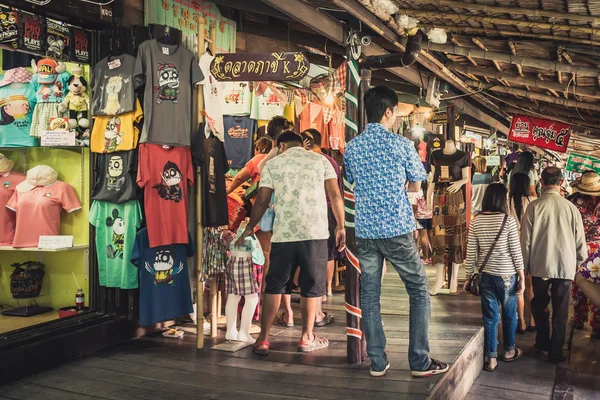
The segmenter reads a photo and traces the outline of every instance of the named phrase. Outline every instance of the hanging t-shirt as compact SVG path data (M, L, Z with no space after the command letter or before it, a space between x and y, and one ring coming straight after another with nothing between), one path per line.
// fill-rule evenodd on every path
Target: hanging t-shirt
M38 187L26 192L15 191L5 207L16 212L16 226L13 247L19 248L26 247L38 247L39 236L51 236L60 234L60 216L63 209L69 213L81 209L81 204L74 189L68 183L57 181L49 185Z
M251 114L252 96L249 82L222 82L222 90L224 102L223 107L223 115L247 115Z
M191 238L186 239L187 244L154 247L149 243L148 229L144 229L137 233L130 261L139 269L140 296L139 303L140 325L145 326L172 319L193 312L191 293L188 272L187 259L195 254Z
M30 132L33 112L36 102L36 93L31 83L13 83L0 88L0 147L29 147L39 145L39 139L30 136Z
M98 177L93 189L92 196L93 200L105 201L113 203L120 204L141 198L141 191L136 183L138 162L136 151L125 151L98 155L96 159L95 170Z
M32 78L33 87L36 93L37 103L61 103L68 92L68 81L71 75L70 73L65 71L61 73L47 74L43 74L35 73Z
M283 115L286 99L278 96L268 87L262 95L258 96L254 93L253 96L251 118L258 120L270 120L274 117Z
M126 54L115 57L108 56L96 64L93 71L90 85L93 95L92 97L91 110L93 116L111 116L124 114L135 110L137 102L135 93L133 76L135 65L135 57Z
M235 169L242 169L252 157L253 153L253 136L257 129L256 121L248 117L242 116L224 116L225 138L225 148L230 168Z
M94 122L90 141L91 151L98 153L111 153L117 151L126 151L135 149L138 146L139 132L137 125L142 119L143 115L139 101L136 101L136 107L135 111L115 116L100 116L94 117Z
M19 37L18 46L20 50L24 50L36 54L43 54L45 50L46 40L46 26L47 18L23 11L19 11Z
M192 165L190 147L176 147L146 143L140 145L137 184L144 189L145 212L149 217L147 221L151 247L175 244L188 244L188 217L187 213L188 201L188 185L194 184L194 170Z
M8 46L13 48L17 48L17 41L19 36L18 29L18 22L19 14L17 9L10 7L0 5L0 44Z
M0 174L0 182L2 185L0 189L0 246L8 246L12 245L15 233L16 219L15 213L7 208L5 207L13 194L17 185L25 180L25 175L19 172L13 171L9 173Z
M206 52L200 56L200 68L205 78L200 82L203 86L205 111L207 115L207 121L214 121L211 125L212 132L222 141L224 141L223 108L224 99L223 94L222 83L216 80L214 76L210 72L210 64L215 57Z
M470 166L467 153L457 150L454 154L448 155L443 153L443 150L433 151L431 156L432 160L432 164L435 168L433 182L454 182L462 179L462 168Z
M153 39L142 43L139 47L134 72L134 76L136 88L145 85L144 100L144 109L145 117L140 142L145 142L178 146L190 146L192 129L192 88L204 78L199 66L198 62L191 52L182 46L161 44L157 40Z
M192 148L194 163L201 167L202 203L202 223L204 227L215 227L228 225L229 221L228 213L225 177L225 173L229 170L229 165L225 151L224 144L212 134L207 138L205 134L205 125L201 125L197 135L194 136L194 140Z
M100 286L113 287L124 289L134 289L138 287L138 272L135 266L130 261L137 230L141 226L142 214L140 204L136 199L122 204L116 204L100 201L93 201L89 214L89 222L96 228L95 233Z

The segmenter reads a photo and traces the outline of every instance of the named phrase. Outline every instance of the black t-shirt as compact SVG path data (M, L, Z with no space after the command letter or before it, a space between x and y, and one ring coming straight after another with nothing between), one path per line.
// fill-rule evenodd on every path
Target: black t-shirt
M225 173L229 170L229 166L223 142L212 134L207 138L205 134L205 124L201 124L197 134L193 137L192 144L192 157L193 163L201 168L202 212L202 223L204 227L212 227L225 226L229 224L225 178Z
M438 150L433 152L431 156L432 164L435 169L433 181L436 182L454 182L462 179L462 168L469 167L469 159L467 153L457 150L456 153L450 155L444 154L442 150Z
M137 151L123 151L97 155L96 162L96 170L98 177L91 196L93 200L105 201L118 204L124 203L141 197L141 191L136 183L137 169Z

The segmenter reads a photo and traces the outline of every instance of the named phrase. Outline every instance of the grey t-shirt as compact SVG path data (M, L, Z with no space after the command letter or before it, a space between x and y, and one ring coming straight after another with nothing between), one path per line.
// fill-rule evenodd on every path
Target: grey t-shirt
M133 78L135 63L135 58L127 53L116 57L108 57L97 63L92 73L91 88L93 94L91 108L93 116L113 116L135 111L135 92Z
M145 142L176 146L190 146L192 129L192 90L196 84L204 79L197 60L190 51L181 46L173 45L164 45L153 39L142 43L139 48L135 66L134 76L136 88L145 84L144 101L144 124L140 140L141 144Z

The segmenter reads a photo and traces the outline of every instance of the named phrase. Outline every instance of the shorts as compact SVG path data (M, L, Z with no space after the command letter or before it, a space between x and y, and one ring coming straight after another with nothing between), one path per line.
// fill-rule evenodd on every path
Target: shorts
M429 219L417 219L418 223L420 224L422 228L418 228L421 229L432 230L432 218L427 218Z
M265 279L266 283L265 294L291 294L292 284L296 268L299 267L300 271L298 283L301 289L301 296L306 298L323 297L326 293L327 263L327 240L313 240L309 241L273 243L270 255L270 266Z
M327 241L328 255L327 261L334 261L337 250L336 247L336 232L337 222L331 208L328 208L328 221L329 237Z

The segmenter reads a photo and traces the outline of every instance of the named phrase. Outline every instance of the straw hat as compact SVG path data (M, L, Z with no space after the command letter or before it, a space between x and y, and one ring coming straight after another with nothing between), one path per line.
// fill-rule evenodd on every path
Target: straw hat
M2 154L0 152L0 173L4 173L12 171L15 162L7 158Z
M593 196L600 196L600 176L595 172L589 172L584 174L576 181L571 184L571 186L581 193Z
M41 186L46 186L51 184L57 181L58 172L49 166L45 165L39 165L27 171L26 179L22 182L16 186L16 190L21 193L30 191L36 187Z

